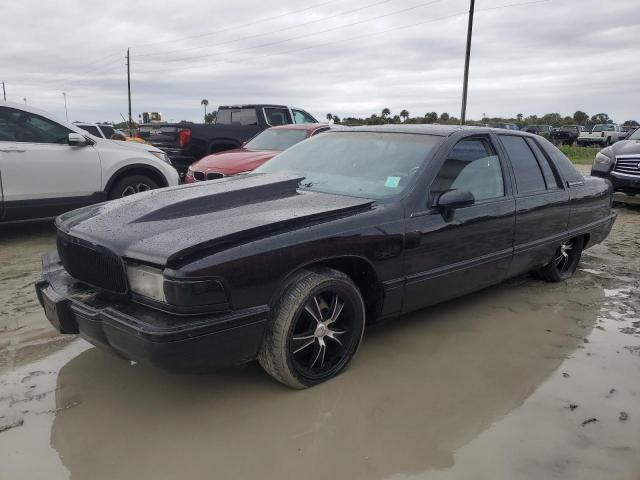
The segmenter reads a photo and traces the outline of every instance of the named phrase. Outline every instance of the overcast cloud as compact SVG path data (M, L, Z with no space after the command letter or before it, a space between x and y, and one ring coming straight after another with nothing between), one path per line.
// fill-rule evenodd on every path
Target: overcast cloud
M352 0L348 1L252 0L179 2L175 0L93 2L84 0L3 2L0 24L0 80L6 81L8 101L26 102L64 117L63 91L67 93L70 121L119 121L127 110L124 56L127 47L131 47L133 118L143 111L162 111L165 120L202 120L201 99L207 98L212 105L261 102L290 104L304 108L322 120L328 112L341 116L364 116L388 106L394 114L405 108L414 116L434 111L459 115L467 17L468 0ZM589 113L608 112L617 122L640 118L640 0L559 0L495 9L527 0L477 0L471 65L468 117L509 116L558 112L565 115L580 109Z

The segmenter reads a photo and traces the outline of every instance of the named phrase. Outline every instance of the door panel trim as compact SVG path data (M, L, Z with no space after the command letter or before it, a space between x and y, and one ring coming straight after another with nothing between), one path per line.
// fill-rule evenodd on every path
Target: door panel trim
M406 277L406 284L410 285L441 276L480 266L484 264L506 259L512 257L513 253L513 249L509 248L478 257L443 266L426 271L413 274Z

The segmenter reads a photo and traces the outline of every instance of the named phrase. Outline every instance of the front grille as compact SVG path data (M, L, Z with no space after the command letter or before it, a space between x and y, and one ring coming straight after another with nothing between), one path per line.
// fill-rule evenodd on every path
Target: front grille
M67 272L76 279L82 282L114 293L123 294L127 292L127 284L125 268L122 259L104 247L98 246L58 231L57 248L62 264Z
M224 175L221 173L214 172L210 172L208 173L207 174L207 180L212 180L216 179L223 178Z
M198 181L203 181L205 180L205 176L204 172L196 171L194 171L193 174L194 178Z
M636 156L624 157L617 157L616 162L614 169L615 172L623 173L629 175L636 175L640 176L640 155Z

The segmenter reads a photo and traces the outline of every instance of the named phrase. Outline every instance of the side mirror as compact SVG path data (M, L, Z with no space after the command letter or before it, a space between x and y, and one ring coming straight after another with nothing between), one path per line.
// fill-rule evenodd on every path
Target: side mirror
M78 133L72 132L68 134L68 144L71 146L85 146L89 144L89 142L86 137Z
M443 193L438 199L436 204L442 211L445 220L449 221L452 219L453 213L456 209L470 206L475 203L475 196L470 192L465 190L455 189Z

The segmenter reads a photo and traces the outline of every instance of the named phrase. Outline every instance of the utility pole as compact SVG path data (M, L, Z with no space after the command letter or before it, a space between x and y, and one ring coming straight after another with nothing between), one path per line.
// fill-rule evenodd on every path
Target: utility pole
M62 92L62 93L64 100L65 112L65 116L68 123L68 114L67 105L66 96L67 96L66 92Z
M131 97L130 74L130 52L128 47L127 52L127 58L126 56L127 64L126 62L127 70L127 77L128 99L128 112L129 132L130 136L133 136L132 120Z
M468 88L468 81L470 57L472 36L473 23L475 0L470 0L470 7L468 21L467 38L466 47L465 62L463 86L463 93L461 113L461 125L465 125L466 115L467 98Z
M3 90L3 95L5 102L6 100L6 94L5 83L3 80L2 84Z

